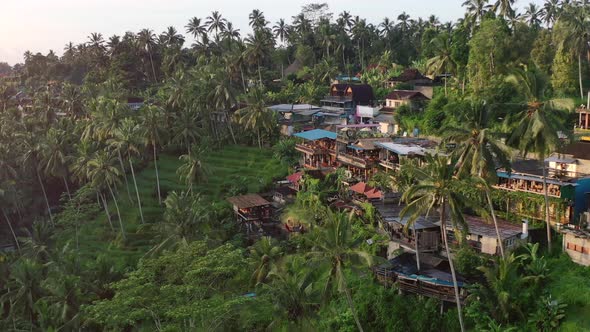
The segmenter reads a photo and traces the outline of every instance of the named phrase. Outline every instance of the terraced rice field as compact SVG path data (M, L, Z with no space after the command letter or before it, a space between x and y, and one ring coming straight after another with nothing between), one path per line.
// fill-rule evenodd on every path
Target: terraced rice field
M226 198L223 189L230 187L237 182L246 184L249 192L256 192L273 180L287 175L287 168L274 158L270 149L262 149L239 146L229 146L221 150L211 152L203 159L210 172L207 182L195 185L194 190L212 203L221 203ZM152 245L151 240L142 229L138 205L129 201L124 182L118 187L118 202L127 238L124 244L118 245L111 244L113 235L111 231L102 208L94 220L89 220L80 227L78 235L79 250L82 254L94 257L100 253L121 259L120 263L125 265L135 261L145 253ZM165 208L158 203L156 184L156 176L153 163L150 163L140 171L136 171L137 182L142 202L144 216L146 223L158 222L162 216ZM158 164L163 201L167 192L187 190L186 186L179 178L176 172L181 163L177 156L163 154L159 156ZM114 201L109 201L109 207L116 230L118 226ZM131 196L135 198L131 174L127 174Z

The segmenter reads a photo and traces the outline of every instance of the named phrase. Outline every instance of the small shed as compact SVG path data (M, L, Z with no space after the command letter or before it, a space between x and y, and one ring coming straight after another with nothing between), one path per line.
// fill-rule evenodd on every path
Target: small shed
M237 196L226 199L233 207L234 212L239 223L247 223L267 221L271 219L271 203L259 195L257 194L246 194L248 195Z

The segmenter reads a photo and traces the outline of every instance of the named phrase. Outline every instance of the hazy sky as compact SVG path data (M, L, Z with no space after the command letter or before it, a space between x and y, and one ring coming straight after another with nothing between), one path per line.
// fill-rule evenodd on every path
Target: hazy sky
M170 24L183 33L188 19L194 16L204 18L214 10L218 11L244 33L250 31L248 24L248 15L254 7L262 10L269 21L274 22L280 18L290 19L299 12L302 5L311 2L327 2L332 12L337 14L345 10L362 17L373 23L378 23L386 16L394 18L404 11L414 17L427 17L431 14L437 15L442 22L454 20L463 16L464 10L461 6L463 0L303 0L107 0L0 0L0 62L7 62L11 64L22 62L23 53L27 50L46 54L51 48L60 56L64 46L69 40L75 43L85 42L91 32L101 32L105 38L114 34L122 35L127 31L138 31L143 28L149 28L160 34ZM531 1L540 4L543 0L519 0L520 7ZM188 44L193 42L189 39Z

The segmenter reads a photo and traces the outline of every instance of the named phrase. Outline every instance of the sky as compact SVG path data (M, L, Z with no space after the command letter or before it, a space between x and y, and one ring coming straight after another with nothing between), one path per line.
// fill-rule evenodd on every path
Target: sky
M91 32L101 32L106 39L113 34L121 35L128 31L137 32L144 28L149 28L158 33L173 25L179 32L184 33L184 27L191 17L206 18L212 11L217 10L244 34L249 32L248 15L255 8L263 11L267 19L274 24L280 17L290 21L292 17L299 13L302 5L312 2L328 2L331 11L336 15L345 10L366 19L371 23L377 24L385 17L395 18L404 11L414 18L421 17L425 18L434 13L443 23L463 17L464 11L460 4L465 0L364 0L230 0L1 0L0 11L0 62L7 62L12 65L22 61L24 52L28 50L45 54L51 49L57 54L61 55L65 44L71 41L76 44L85 42ZM516 3L522 7L529 2L543 4L542 0L521 0ZM193 43L189 37L188 44Z

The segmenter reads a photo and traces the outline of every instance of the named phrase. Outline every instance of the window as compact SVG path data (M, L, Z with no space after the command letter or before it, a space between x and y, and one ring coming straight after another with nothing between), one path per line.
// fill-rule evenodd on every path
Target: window
M401 102L397 101L395 103L395 107L399 107L401 104Z

